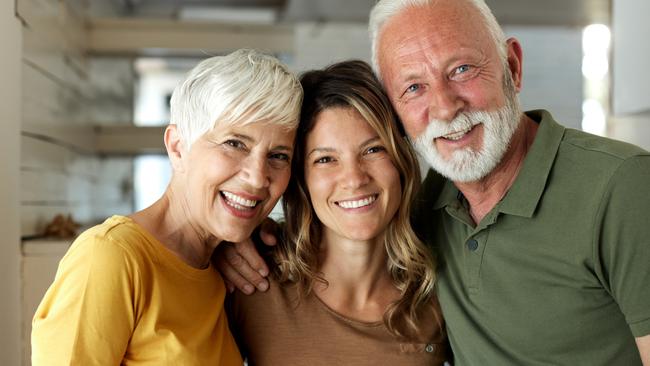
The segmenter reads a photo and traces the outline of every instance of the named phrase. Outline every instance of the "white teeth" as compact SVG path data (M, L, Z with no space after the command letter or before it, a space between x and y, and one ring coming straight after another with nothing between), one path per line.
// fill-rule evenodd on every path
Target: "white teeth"
M448 134L449 135L441 136L444 138L450 140L456 141L460 139L473 128L473 127L474 126L470 127L465 130Z
M239 209L255 207L258 201L253 200L249 200L229 192L222 191L227 203L232 206Z
M338 204L340 206L347 209L351 209L363 207L368 205L375 201L377 197L378 196L374 195L363 199L354 201L339 201Z

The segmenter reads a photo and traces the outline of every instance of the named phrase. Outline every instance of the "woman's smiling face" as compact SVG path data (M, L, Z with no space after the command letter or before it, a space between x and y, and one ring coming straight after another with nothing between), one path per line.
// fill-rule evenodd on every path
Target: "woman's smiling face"
M354 108L331 107L321 111L316 117L313 129L309 132L306 142L304 166L305 181L315 213L323 226L323 233L330 238L336 237L357 240L369 240L377 237L383 233L398 209L401 199L401 187L399 174L379 136Z
M192 144L190 151L185 155L183 162L186 211L203 234L234 242L248 238L252 231L271 211L286 188L290 177L290 161L292 156L295 132L284 129L276 125L261 122L242 125L225 126L207 133Z

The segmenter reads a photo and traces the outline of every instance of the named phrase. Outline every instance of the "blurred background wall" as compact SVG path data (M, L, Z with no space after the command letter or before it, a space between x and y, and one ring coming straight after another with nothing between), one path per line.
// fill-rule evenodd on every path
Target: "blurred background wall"
M374 0L20 0L1 2L0 35L5 56L0 58L2 127L6 138L0 151L0 233L0 329L0 365L28 365L30 322L34 311L54 275L58 262L72 240L43 235L47 226L60 213L86 228L113 214L126 214L150 204L165 189L170 169L163 153L162 132L168 121L168 100L175 85L199 59L245 47L258 48L278 57L297 73L348 58L370 59L366 22ZM524 48L524 86L520 98L525 109L547 108L566 126L628 141L650 149L650 74L645 72L650 54L650 27L643 17L650 13L648 0L487 0L508 35L518 37ZM55 231L70 223L63 222L48 226Z
M0 113L3 141L0 145L0 286L0 365L20 365L22 339L20 326L21 322L20 282L19 271L21 258L20 249L19 190L19 175L20 153L19 142L21 119L21 85L20 76L22 39L21 34L21 23L14 15L14 7L11 2L5 1L0 3L0 44L3 50L3 55L0 59Z

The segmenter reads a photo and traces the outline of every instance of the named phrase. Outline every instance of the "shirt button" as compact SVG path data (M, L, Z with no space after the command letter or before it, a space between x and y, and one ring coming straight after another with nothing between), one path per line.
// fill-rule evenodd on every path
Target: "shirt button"
M426 348L425 346L425 350L427 353L431 353L434 352L434 346L431 344L427 344Z
M476 251L479 245L477 240L473 239L471 239L467 242L467 246L470 251Z

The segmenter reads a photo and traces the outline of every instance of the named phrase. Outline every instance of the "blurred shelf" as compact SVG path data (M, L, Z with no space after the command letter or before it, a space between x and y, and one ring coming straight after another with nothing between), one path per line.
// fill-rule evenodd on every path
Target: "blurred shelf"
M21 244L21 251L24 256L60 256L66 253L68 249L74 240L75 239L53 239L44 238L42 239L35 239L23 240Z

